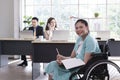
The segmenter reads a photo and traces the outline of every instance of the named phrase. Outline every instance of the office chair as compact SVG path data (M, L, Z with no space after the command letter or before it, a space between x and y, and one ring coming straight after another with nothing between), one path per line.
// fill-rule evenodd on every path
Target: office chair
M112 38L110 39L108 39L103 47L104 52L103 50L103 52L108 54L108 56L111 56L109 49L109 45L108 47L109 43L109 42L114 41L116 40ZM101 49L101 48L100 47L100 49Z

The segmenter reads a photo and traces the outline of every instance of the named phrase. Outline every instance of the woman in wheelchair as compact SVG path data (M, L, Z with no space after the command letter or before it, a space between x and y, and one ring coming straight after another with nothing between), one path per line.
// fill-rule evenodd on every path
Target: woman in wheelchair
M70 57L66 57L62 55L58 54L57 57L56 61L53 61L49 63L45 70L45 72L49 74L49 78L47 79L52 80L69 80L70 75L74 72L78 70L79 69L67 70L60 65L62 65L61 60L67 59L70 58L79 58L85 62L86 64L91 58L91 54L99 54L101 52L99 48L98 42L90 35L89 27L87 21L82 19L80 19L76 21L75 25L75 29L76 33L78 36L78 38L76 42Z

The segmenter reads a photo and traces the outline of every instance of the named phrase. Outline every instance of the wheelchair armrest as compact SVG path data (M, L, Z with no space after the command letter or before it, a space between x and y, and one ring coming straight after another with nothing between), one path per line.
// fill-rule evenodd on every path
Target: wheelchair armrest
M96 53L98 54L93 53L91 56L93 57L86 63L85 67L87 67L91 65L93 63L99 60L107 60L108 58L108 54L100 53Z
M94 52L91 56L93 57L91 58L97 58L95 57L103 59L101 58L105 59L108 59L108 54L106 53L100 53L96 54Z
M86 65L81 65L81 66L70 69L68 70L72 71L70 72L75 71L75 73L78 73L76 74L80 73L79 74L81 73L84 73L86 69L85 66ZM78 69L77 71L75 70Z

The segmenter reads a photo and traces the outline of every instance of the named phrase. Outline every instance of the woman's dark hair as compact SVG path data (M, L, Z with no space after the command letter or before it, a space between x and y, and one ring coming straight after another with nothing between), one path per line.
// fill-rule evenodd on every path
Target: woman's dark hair
M83 23L85 26L88 26L88 22L86 20L82 19L78 19L75 24L75 25L79 22Z
M75 23L75 25L79 22L83 23L84 25L88 27L88 26L88 22L86 20L82 19L78 19ZM88 28L88 32L89 32L89 28Z
M54 19L55 21L55 18L51 17L47 20L47 22L45 30L49 30L48 24ZM57 23L55 26L56 29L57 25Z
M38 23L39 19L37 17L33 17L32 20L36 20Z

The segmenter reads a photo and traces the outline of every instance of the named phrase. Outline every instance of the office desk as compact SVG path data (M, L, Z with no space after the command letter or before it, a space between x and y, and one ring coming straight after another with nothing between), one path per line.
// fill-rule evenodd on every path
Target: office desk
M32 47L31 41L33 40L16 39L10 38L1 38L0 41L0 67L6 65L7 65L8 61L7 63L8 59L7 55L28 55L32 54L32 50L33 52Z
M8 65L8 56L6 55L33 55L33 50L31 41L34 41L31 39L20 39L6 38L1 38L0 41L0 67L4 67L4 66ZM36 73L35 71L40 71L40 65L38 64L32 63L33 67L32 65L32 76L33 78L33 75L36 76ZM37 73L37 75L40 75L40 73ZM34 77L35 78L31 80L33 80L37 77ZM33 70L35 72L35 73L33 73Z
M8 65L8 55L33 55L33 47L31 41L34 41L31 39L20 39L6 38L0 38L0 67L4 67L4 66ZM32 63L32 80L34 80L36 77L37 76L41 75L40 74L40 64ZM34 74L34 79L33 77Z
M34 47L33 51L34 49L33 62L49 62L55 60L56 60L56 56L57 54L56 49L57 47L60 53L61 54L66 56L70 56L74 46L74 42L59 41L46 41L44 42L34 41L32 42L33 44L33 49Z
M6 39L2 40L1 38L0 42L0 46L2 51L1 52L2 55L28 55L32 54L32 46L31 41L33 40L16 39Z
M74 47L75 42L67 41L41 41L43 42L37 41L32 41L33 45L33 49L34 53L33 56L33 62L37 62L35 63L39 62L37 63L42 62L49 62L55 60L56 60L56 56L57 54L56 49L57 47L60 53L61 54L65 56L70 56L72 51ZM99 45L104 45L106 42L107 41L98 41Z

